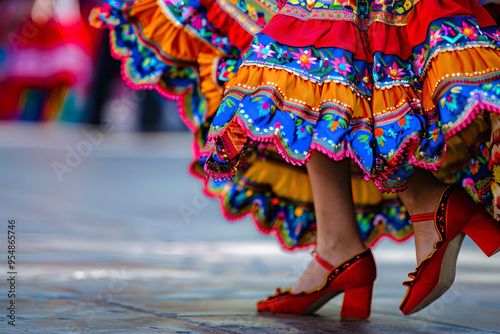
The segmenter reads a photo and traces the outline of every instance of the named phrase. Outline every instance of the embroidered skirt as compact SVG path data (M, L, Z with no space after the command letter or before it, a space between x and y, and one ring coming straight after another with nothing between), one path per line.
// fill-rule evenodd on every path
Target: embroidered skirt
M95 20L110 26L116 56L123 60L125 80L134 88L155 88L167 98L178 100L182 117L195 133L194 156L191 172L205 180L205 194L219 198L224 215L231 220L252 215L260 232L275 235L285 249L309 246L315 242L315 219L312 192L305 165L312 155L320 152L335 160L350 158L352 162L352 184L359 229L368 246L385 235L399 241L408 238L412 231L407 212L394 193L405 188L415 168L430 169L444 182L461 184L476 201L484 202L498 218L498 185L494 176L498 166L498 113L500 109L500 35L492 18L478 3L464 0L377 1L336 0L282 2L278 14L276 1L189 1L139 0L132 3L114 1L94 13Z

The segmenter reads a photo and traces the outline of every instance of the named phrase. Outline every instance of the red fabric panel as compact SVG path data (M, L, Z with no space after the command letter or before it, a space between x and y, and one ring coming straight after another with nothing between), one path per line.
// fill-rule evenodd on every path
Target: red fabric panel
M412 56L412 45L408 43L408 34L406 26L393 26L385 24L381 22L375 22L370 27L368 32L372 54L377 51L383 52L385 54L397 55L403 59L407 59Z
M334 46L348 50L357 54L357 59L369 60L370 54L368 47L368 39L366 34L360 34L360 30L356 26L349 22L324 20L312 20L302 21L293 17L278 14L260 31L282 44L297 47L304 47L313 45L318 48Z
M318 48L331 47L338 47L353 52L357 60L373 61L372 54L378 50L384 53L397 55L404 59L408 59L412 54L412 48L423 42L427 36L428 28L432 21L445 17L468 16L475 16L480 26L483 27L495 25L495 22L484 8L474 1L460 0L423 0L416 4L406 26L394 26L379 22L373 22L368 31L362 31L352 22L327 20L308 20L304 21L290 16L278 14L260 31L282 44L297 47L314 46Z
M220 8L215 0L200 0L200 2L207 10L207 19L215 26L225 35L228 37L232 44L239 48L240 50L244 50L248 48L253 40L253 36L249 33L236 22L233 18Z

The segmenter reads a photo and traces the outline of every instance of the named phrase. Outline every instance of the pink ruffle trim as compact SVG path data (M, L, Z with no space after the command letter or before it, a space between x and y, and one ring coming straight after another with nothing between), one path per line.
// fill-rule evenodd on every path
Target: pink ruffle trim
M360 162L355 152L349 149L345 149L341 152L336 154L328 150L317 143L311 143L310 149L307 155L304 159L296 159L289 155L279 137L275 134L264 136L253 134L244 122L239 116L235 116L232 121L237 123L245 132L248 137L253 140L259 142L266 142L273 143L284 160L289 164L301 166L307 163L311 158L313 150L323 153L335 161L339 161L345 158L351 158L363 170L365 181L373 180L379 190L385 192L398 192L406 189L406 186L395 188L385 188L382 181L388 177L381 176L377 177L369 174ZM395 166L404 158L408 159L408 163L417 167L433 171L437 171L444 161L447 144L445 142L442 158L439 162L433 163L427 163L417 159L414 154L420 143L421 139L417 136L413 136L406 139L400 146L394 157L388 163L389 166ZM490 112L500 113L500 107L493 104L482 101L478 101L469 111L465 119L455 126L445 134L445 141L462 130L472 123L472 122L482 110L486 110ZM234 173L219 173L209 169L206 164L203 169L207 175L214 179L224 180L234 177ZM207 136L209 140L215 140L223 134L227 129L228 125L219 134ZM212 156L214 148L210 150L201 152L202 156ZM349 147L349 143L344 140L343 147Z
M177 101L177 105L180 117L189 129L194 132L198 131L198 127L190 121L185 111L183 102L187 95L191 92L192 88L187 88L185 93L179 94L173 93L166 90L159 84L136 84L130 79L126 73L125 69L125 65L129 57L129 53L123 56L118 54L114 49L115 45L114 47L112 40L112 26L107 27L110 29L109 36L110 34L110 47L111 55L117 60L121 61L121 74L122 78L125 83L130 89L137 90L147 89L148 90L154 90L160 94L164 99L172 101Z
M355 152L349 149L345 149L341 152L336 154L328 150L317 143L311 143L310 149L305 159L295 159L289 155L278 136L274 134L266 136L262 136L254 135L238 115L232 120L237 123L244 130L248 137L255 141L262 142L272 142L283 159L287 162L293 165L302 166L306 164L312 157L312 150L315 150L324 154L335 161L339 161L345 158L352 158L358 166L363 170L365 180L368 181L373 179L379 190L386 192L394 192L403 190L407 187L392 189L385 188L382 184L382 181L369 174L359 160ZM391 161L391 165L396 165L398 161L402 158L406 147L417 147L420 140L418 137L413 137L406 140L400 147L394 158ZM217 180L223 180L232 178L235 175L231 173L220 173L210 170L205 164L204 169L205 173L210 177ZM202 156L210 156L215 148L211 150L202 152ZM222 134L213 135L208 137L209 140L214 140ZM342 146L348 147L349 143L344 141ZM414 144L410 144L414 140L419 140Z
M231 223L236 223L251 216L253 224L258 232L265 236L274 236L274 237L285 251L291 252L310 248L311 250L315 248L315 243L313 242L303 245L294 246L290 247L284 240L277 225L270 228L264 228L253 213L251 209L244 213L238 214L232 214L225 208L223 195L219 193L211 193L208 187L208 178L194 171L192 165L189 170L189 174L203 182L203 192L207 197L217 199L219 202L219 207L224 218ZM385 233L380 235L367 247L371 248L374 247L383 239L389 239L400 244L407 241L413 236L413 232L400 239L392 235Z

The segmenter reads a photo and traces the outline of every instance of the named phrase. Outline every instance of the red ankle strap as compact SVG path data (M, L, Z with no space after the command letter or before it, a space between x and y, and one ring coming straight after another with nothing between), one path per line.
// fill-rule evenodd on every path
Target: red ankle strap
M410 219L412 223L429 220L434 220L435 218L435 213L428 213L426 214L422 214L411 216Z
M329 271L332 271L335 267L333 266L325 260L319 256L317 252L315 251L313 252L316 260L319 264Z

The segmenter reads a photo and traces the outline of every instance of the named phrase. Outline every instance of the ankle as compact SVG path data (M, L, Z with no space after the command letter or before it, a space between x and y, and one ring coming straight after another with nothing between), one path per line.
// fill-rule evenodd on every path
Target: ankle
M408 189L403 193L400 194L400 198L411 216L415 215L431 213L435 212L436 209L442 194L448 185L438 183L426 189L421 188L415 189Z
M440 236L438 231L436 228L434 221L421 221L413 224L415 240L416 255L417 259L417 263L419 263L429 255L435 248L436 242L440 240Z
M357 254L365 250L366 246L361 242L353 242L345 244L340 242L336 243L318 243L316 250L319 256L325 260L332 265L335 266L351 258Z

